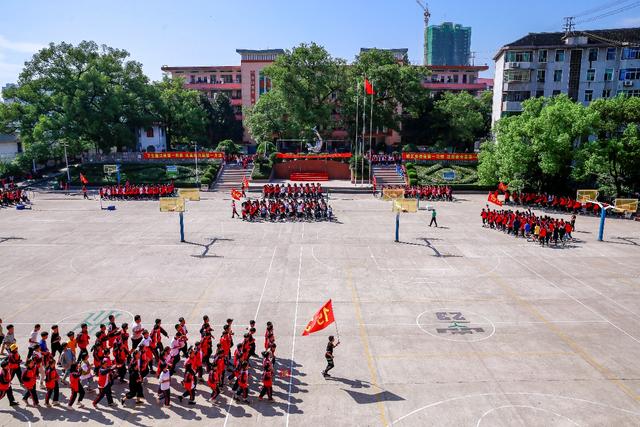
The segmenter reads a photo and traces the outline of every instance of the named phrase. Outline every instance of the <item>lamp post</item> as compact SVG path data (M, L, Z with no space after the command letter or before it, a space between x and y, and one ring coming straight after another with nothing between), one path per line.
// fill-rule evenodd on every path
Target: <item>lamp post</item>
M197 142L198 141L194 142L195 146L195 161L196 179L196 184L199 184L199 180L198 163L198 155L197 146Z
M67 148L68 142L64 141L66 142L62 142L62 145L64 149L64 154L66 167L67 177L67 184L71 183L70 182L70 172L69 168L67 152Z

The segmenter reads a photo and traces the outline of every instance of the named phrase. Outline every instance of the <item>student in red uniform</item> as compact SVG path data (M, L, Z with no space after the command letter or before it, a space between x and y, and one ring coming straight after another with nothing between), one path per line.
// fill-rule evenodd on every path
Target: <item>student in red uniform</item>
M112 391L112 383L111 374L112 370L109 365L109 361L106 357L102 362L98 372L98 380L99 394L93 402L94 408L97 408L97 404L106 396L108 404L108 406L116 406L113 400Z
M78 405L80 408L84 408L82 401L85 395L85 391L80 380L81 375L79 367L77 363L72 363L71 368L70 381L71 395L69 399L68 407L72 408L77 396L78 400Z
M192 368L191 364L186 364L185 367L184 377L182 383L185 390L183 394L178 396L181 403L183 398L189 396L189 405L195 405L195 392L196 386L195 373Z
M263 386L259 396L259 400L262 400L265 394L268 396L268 401L273 401L272 393L273 377L273 372L271 366L267 365L264 370L262 378Z
M10 406L14 406L19 405L15 400L12 389L11 385L12 373L9 367L9 361L5 359L0 364L0 400L6 395L9 401Z
M219 378L218 371L214 365L209 371L207 380L207 384L211 389L211 394L210 401L214 401L220 393L220 382Z
M25 390L23 397L23 401L28 404L28 399L31 398L34 406L39 406L38 396L36 391L37 373L37 369L35 365L35 361L32 359L28 359L26 363L25 369L22 373L21 382Z
M248 361L242 362L241 368L238 379L238 388L236 394L234 398L241 399L245 403L249 403L248 396L249 386L249 382Z
M9 347L10 351L8 358L8 363L9 363L8 367L11 373L11 380L17 375L19 381L22 383L22 371L20 367L21 359L20 355L18 351L18 346L14 343Z
M55 406L59 405L59 375L56 368L56 363L55 359L51 358L48 361L46 370L45 371L45 381L46 391L45 404L47 407L51 407L50 401L53 396L53 405Z
M88 353L88 349L90 338L88 331L88 327L86 323L82 323L81 326L81 330L76 339L77 345L80 350L78 356L77 361L78 363L83 360L83 355Z

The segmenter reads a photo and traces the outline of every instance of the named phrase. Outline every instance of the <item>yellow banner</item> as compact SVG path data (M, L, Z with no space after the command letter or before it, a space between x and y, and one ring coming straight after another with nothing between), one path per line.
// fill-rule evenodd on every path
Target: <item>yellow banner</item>
M159 197L160 205L160 212L185 212L185 202L183 198L179 197Z
M200 193L199 189L195 188L182 188L178 189L178 196L190 201L200 201Z

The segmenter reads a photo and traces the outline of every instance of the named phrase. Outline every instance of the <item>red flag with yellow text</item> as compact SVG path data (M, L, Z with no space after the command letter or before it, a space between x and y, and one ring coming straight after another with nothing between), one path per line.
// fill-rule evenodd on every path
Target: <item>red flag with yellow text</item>
M239 201L240 200L242 196L242 192L237 190L235 188L231 190L231 197L235 200Z
M81 173L80 173L79 177L82 184L84 185L88 184L88 181L86 177Z
M492 192L490 192L488 197L488 201L499 206L502 206L503 204L498 198L496 193Z
M306 336L312 333L322 330L335 321L334 315L332 307L332 301L330 298L322 307L313 317L303 332L301 336Z

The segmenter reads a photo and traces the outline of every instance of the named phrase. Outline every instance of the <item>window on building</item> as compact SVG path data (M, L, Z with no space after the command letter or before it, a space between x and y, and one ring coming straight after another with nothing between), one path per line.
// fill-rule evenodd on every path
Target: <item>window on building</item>
M212 84L214 84L216 80L216 76L215 74L211 74L209 77L209 82Z
M590 48L588 51L588 60L591 61L597 61L598 59L598 48Z
M223 75L221 76L223 83L228 84L233 82L233 80L232 75Z
M604 73L604 81L611 81L613 80L613 76L614 70L612 69L606 69Z
M146 129L146 137L149 138L153 138L154 136L154 131L152 127Z
M615 60L617 55L617 49L614 47L609 47L611 48L607 48L606 60L609 61Z
M562 77L563 71L561 70L554 70L554 82L560 82L562 81Z
M532 60L532 51L508 51L506 57L506 61L509 62L531 62Z
M195 83L195 75L190 75L190 83Z
M640 48L634 47L632 48L623 48L622 53L622 60L633 59L640 59Z
M236 74L235 78L235 82L239 84L242 83L242 79L241 74Z
M537 82L540 83L544 83L546 80L546 70L537 70Z
M631 90L625 91L623 93L628 96L636 97L640 96L640 90L636 89L635 90Z
M261 95L271 90L271 80L265 76L264 75L262 71L259 74L259 95Z
M508 91L503 93L503 102L521 102L530 98L531 96L531 92L527 91Z
M624 69L620 70L619 79L619 80L623 81L624 80L636 80L640 79L640 68L632 68L628 69Z
M559 95L561 94L561 90L553 90L552 92L552 96L554 96L554 97Z
M504 76L505 74L505 81L510 82L529 82L531 79L529 70L515 69L505 70Z
M587 102L591 102L593 98L593 90L585 90L584 101Z
M602 98L610 98L611 96L611 89L604 89L602 92Z
M462 77L462 83L465 84L468 82L468 76L465 74L463 74Z
M555 53L555 61L558 62L564 62L565 58L565 51L563 50L556 50Z
M595 79L595 69L588 69L586 75L586 80L589 81L594 81Z
M548 52L547 50L540 50L538 53L538 61L541 63L545 63L547 62L547 58Z
M538 90L537 89L535 97L536 96L538 98L544 97L544 90Z

